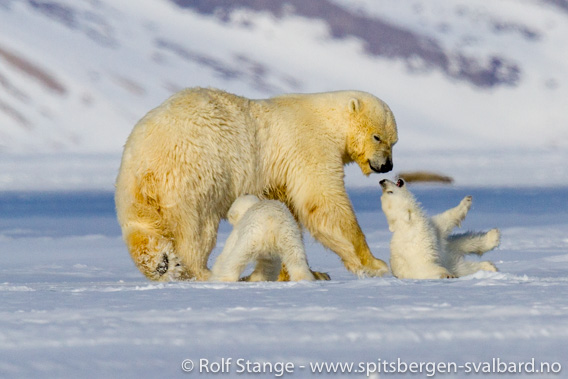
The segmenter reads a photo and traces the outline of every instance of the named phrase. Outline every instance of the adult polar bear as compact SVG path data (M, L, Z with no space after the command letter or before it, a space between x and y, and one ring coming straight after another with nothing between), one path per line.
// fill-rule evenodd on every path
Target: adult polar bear
M388 172L392 169L392 147L398 139L394 116L386 104L370 94L356 91L345 91L314 94L292 94L261 100L252 100L215 89L192 88L180 91L146 114L137 124L126 142L116 186L115 198L118 220L131 256L140 271L151 280L207 280L211 274L207 266L208 258L216 243L218 225L236 198L247 193L284 202L296 217L319 242L339 255L347 269L354 273L376 276L389 272L387 265L372 255L357 221L344 186L344 165L356 161L364 174Z

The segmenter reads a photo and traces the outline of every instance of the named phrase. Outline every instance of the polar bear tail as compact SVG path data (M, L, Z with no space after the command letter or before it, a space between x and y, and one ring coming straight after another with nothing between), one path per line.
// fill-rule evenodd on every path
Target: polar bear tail
M244 215L251 207L260 202L260 199L254 195L247 194L239 197L234 201L229 210L227 214L227 218L229 222L234 226L241 220Z

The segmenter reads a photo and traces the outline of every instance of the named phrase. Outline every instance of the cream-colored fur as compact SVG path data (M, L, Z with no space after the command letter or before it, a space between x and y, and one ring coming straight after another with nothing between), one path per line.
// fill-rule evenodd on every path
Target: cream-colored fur
M252 100L214 89L193 88L179 92L142 118L134 128L126 143L116 186L116 205L118 220L131 256L140 271L153 280L208 280L210 273L206 262L215 245L218 225L236 198L247 193L284 202L296 218L321 243L339 255L348 269L356 274L381 275L388 271L386 264L372 255L357 221L344 186L344 164L356 162L366 176L372 172L386 172L392 169L391 150L397 139L396 121L387 105L373 95L356 91L287 95L264 100Z
M500 234L499 229L493 229L485 233L467 233L455 235L450 235L453 229L461 224L472 204L472 196L466 196L457 207L448 210L429 219L408 189L403 180L399 179L396 184L388 180L384 180L380 182L383 192L381 197L382 209L386 216L390 230L393 234L390 247L391 251L390 263L393 275L399 278L418 279L433 279L458 277L471 274L481 270L492 271L498 271L491 261L466 261L464 256L473 253L480 255L499 246Z
M260 200L256 195L246 195L238 198L229 209L228 220L234 227L226 242L223 251L217 258L212 269L211 281L237 281L242 273L249 263L256 261L255 271L246 279L250 281L277 281L283 262L287 268L290 280L294 281L315 279L308 266L303 244L301 231L294 217L283 203L275 200Z

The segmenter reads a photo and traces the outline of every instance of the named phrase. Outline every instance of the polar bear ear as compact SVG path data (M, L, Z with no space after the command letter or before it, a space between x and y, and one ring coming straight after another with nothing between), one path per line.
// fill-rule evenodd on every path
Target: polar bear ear
M356 98L351 98L348 105L349 109L350 112L355 113L359 112L360 108L360 101Z

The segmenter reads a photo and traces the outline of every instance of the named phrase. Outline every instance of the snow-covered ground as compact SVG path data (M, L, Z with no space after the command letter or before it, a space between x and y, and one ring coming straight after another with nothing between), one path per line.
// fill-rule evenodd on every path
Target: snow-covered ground
M312 268L330 273L332 281L309 283L174 283L162 284L147 282L133 265L124 246L114 214L112 192L8 192L0 195L0 240L2 263L0 270L0 377L12 378L167 377L241 377L267 363L262 374L249 373L250 377L277 377L283 368L294 372L294 377L312 377L312 366L320 362L354 364L351 377L366 377L361 371L378 367L383 371L370 377L388 377L395 370L424 362L422 373L410 377L425 377L438 369L438 377L482 377L503 377L503 373L475 374L475 370L533 370L540 370L542 362L553 371L564 370L549 377L565 377L568 351L568 187L528 187L524 188L415 186L413 190L430 214L441 211L457 203L466 193L474 195L474 205L462 227L475 230L499 227L502 231L502 246L484 257L497 263L500 273L481 273L455 280L405 281L391 277L358 279L346 271L336 256L308 237L306 244ZM380 207L378 186L350 190L350 196L373 253L388 261L389 231ZM223 222L214 254L219 253L231 227ZM205 373L206 368L215 371L220 365L228 374ZM184 373L181 363L190 368L193 360L193 372ZM441 374L454 368L457 373Z

